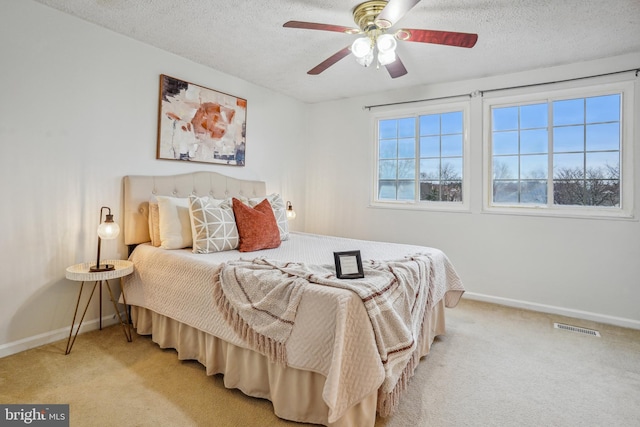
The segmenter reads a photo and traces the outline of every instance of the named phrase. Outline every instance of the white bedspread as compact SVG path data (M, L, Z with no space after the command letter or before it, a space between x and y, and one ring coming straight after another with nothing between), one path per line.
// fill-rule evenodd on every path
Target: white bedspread
M204 331L240 347L248 348L246 343L229 327L222 315L214 306L212 292L214 273L220 263L233 260L261 257L278 260L300 262L308 264L333 264L333 251L360 250L363 259L393 260L416 253L428 254L436 265L439 288L431 290L432 306L444 297L446 306L455 306L464 289L448 258L440 250L416 246L374 242L298 233L291 233L290 239L283 242L279 248L248 253L230 251L213 254L193 254L190 249L169 251L146 245L139 245L130 258L135 264L134 273L123 280L127 303L147 308ZM304 293L300 302L294 327L286 344L287 364L291 367L320 373L327 378L322 396L329 409L329 423L339 419L346 410L379 388L384 381L385 375L368 315L359 297L348 290L323 286L315 286Z

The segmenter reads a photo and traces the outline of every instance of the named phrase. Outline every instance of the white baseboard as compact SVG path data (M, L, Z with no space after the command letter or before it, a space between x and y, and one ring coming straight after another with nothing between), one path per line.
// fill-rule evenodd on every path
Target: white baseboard
M561 307L535 303L524 301L492 296L470 292L464 292L463 298L502 305L517 308L541 312L550 314L554 314L586 320L628 328L640 330L640 321L632 319L623 318L596 313L572 309Z
M0 358L15 354L27 350L64 339L68 339L70 331L69 326L47 332L5 344L0 345ZM84 321L80 330L79 335L86 332L99 329L100 324L98 319L88 321ZM102 323L103 328L109 326L116 324L119 322L115 313L108 316L103 316ZM126 313L121 312L123 320ZM62 354L64 355L64 350Z

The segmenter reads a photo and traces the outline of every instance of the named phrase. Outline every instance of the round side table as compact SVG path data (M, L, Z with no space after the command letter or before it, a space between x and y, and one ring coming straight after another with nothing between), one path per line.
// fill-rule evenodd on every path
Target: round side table
M95 262L90 262L78 264L71 266L66 269L66 278L75 281L81 281L81 283L73 319L66 348L65 355L70 353L80 329L89 305L96 289L100 285L99 293L100 295L100 316L99 320L100 330L102 329L102 284L106 284L108 290L117 315L123 329L126 338L128 342L132 342L131 325L126 305L126 300L123 288L122 291L122 296L125 307L126 324L123 320L112 291L108 281L126 276L133 272L133 263L126 260L106 260L102 262L114 265L114 270L94 272L90 271L90 267L95 265ZM75 334L73 332L84 287L86 282L94 282L90 295L76 329Z

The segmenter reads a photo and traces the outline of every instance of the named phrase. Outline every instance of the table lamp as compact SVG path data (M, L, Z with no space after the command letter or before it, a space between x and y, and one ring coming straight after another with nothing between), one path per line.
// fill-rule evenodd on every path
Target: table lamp
M293 207L290 201L287 201L286 204L286 218L292 220L296 218L296 213L293 209Z
M98 237L97 254L97 260L95 266L90 267L90 272L97 272L114 270L115 268L113 264L100 264L101 239L114 239L119 235L120 229L117 223L113 222L113 216L109 207L102 207L100 210L100 223L97 230ZM102 221L103 217L103 212L106 208L108 212L104 221Z

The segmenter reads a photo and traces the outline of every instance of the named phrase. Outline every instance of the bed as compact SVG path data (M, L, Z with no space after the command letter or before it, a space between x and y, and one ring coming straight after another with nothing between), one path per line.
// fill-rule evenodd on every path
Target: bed
M429 351L435 337L445 333L444 307L455 307L464 290L459 278L445 254L434 248L331 237L287 231L286 239L276 248L246 252L231 250L202 254L187 248L167 250L151 244L155 232L150 223L155 198L166 195L173 198L206 197L221 200L233 197L256 200L268 197L265 182L236 179L210 171L168 176L127 176L123 179L124 209L123 226L125 242L131 250L129 259L134 263L134 273L123 279L123 288L137 334L148 335L162 348L175 348L181 360L197 360L205 366L207 375L222 374L226 388L237 388L247 395L271 400L276 416L287 420L332 426L374 426L377 415L386 416L393 412L417 364ZM282 352L270 351L243 336L222 307L219 296L224 294L220 285L225 271L234 265L238 268L267 268L271 278L295 278L299 290L294 315L284 339L278 343ZM412 345L401 347L402 341L386 341L386 328L373 317L370 302L354 291L337 285L359 286L356 282L336 279L329 274L314 274L332 270L333 252L360 250L367 279L375 281L375 270L393 266L394 281L413 278L415 290L405 292L423 295L418 311L411 307L411 316L419 318L419 326L408 327ZM315 270L313 274L298 274L299 268ZM396 291L387 301L400 301ZM329 285L323 284L315 277L326 277ZM377 316L386 311L377 306Z

